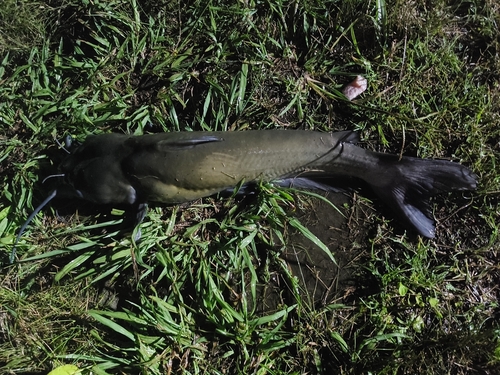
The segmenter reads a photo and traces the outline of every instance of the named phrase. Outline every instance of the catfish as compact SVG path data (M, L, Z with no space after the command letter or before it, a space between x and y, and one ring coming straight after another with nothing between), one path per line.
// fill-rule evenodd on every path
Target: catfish
M474 190L477 186L477 176L469 169L461 164L445 160L424 159L376 152L359 147L359 135L354 131L328 132L297 130L251 130L227 132L172 132L134 136L115 133L89 136L61 163L59 176L63 181L32 214L20 230L16 243L32 218L55 196L73 197L99 204L125 205L136 212L136 223L140 222L146 213L148 202L178 204L238 188L242 189L260 181L270 182L278 186L330 191L338 191L337 185L356 178L365 181L376 194L408 228L427 238L435 237L435 222L429 208L429 198L439 193Z

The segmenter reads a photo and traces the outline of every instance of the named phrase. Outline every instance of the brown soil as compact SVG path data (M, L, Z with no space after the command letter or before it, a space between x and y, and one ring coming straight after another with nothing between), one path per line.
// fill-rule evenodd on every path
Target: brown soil
M297 231L290 232L286 239L286 249L281 255L289 271L298 282L301 298L312 306L322 306L333 303L344 303L351 299L349 297L359 294L358 285L360 285L359 278L363 277L362 259L367 257L366 246L358 246L366 241L368 228L363 204L357 203L353 204L352 199L348 195L340 193L330 193L325 196L339 209L338 211L326 202L318 199L312 200L312 207L296 213L297 218L305 226L327 246L335 258L335 262L321 249ZM284 303L288 305L293 304L293 288L289 279L284 276L284 272L276 271L276 276L261 288L262 310L274 310Z

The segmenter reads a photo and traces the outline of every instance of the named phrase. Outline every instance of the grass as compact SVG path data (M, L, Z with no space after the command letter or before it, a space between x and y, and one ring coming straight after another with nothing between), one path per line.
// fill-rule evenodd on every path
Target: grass
M74 364L84 373L339 373L343 374L378 373L480 374L495 371L500 361L498 242L500 176L497 161L500 155L498 64L499 8L494 1L433 1L432 7L416 2L317 1L287 2L276 0L235 2L193 0L188 2L116 0L4 2L0 5L0 162L2 194L0 198L0 370L6 374L46 373L64 364ZM212 197L177 207L153 206L141 227L142 241L135 244L132 234L119 232L123 211L61 200L39 213L23 236L18 249L18 262L11 266L8 260L17 231L29 214L57 183L56 179L41 181L55 172L65 153L55 143L69 134L81 141L89 134L123 132L131 134L185 130L243 130L253 128L296 128L322 130L359 129L365 147L386 152L453 159L471 167L481 177L478 192L437 197L433 209L439 226L436 240L425 240L404 231L378 203L355 193L351 202L340 196L331 196L342 215L320 198L263 184L256 195L241 199ZM351 103L342 100L341 87L359 73L368 78L369 88L361 98Z

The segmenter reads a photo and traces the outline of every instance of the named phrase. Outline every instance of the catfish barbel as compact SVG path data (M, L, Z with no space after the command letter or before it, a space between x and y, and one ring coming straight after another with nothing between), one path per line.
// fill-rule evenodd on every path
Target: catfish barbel
M272 182L280 186L314 189L335 190L335 182L347 178L357 178L365 181L380 199L384 202L411 228L424 237L433 238L435 234L435 223L429 211L429 197L438 193L459 190L474 190L477 185L477 176L464 166L450 161L407 157L375 152L358 147L354 144L359 141L357 133L349 131L327 133L315 131L287 130L255 130L227 132L178 132L133 136L113 133L87 137L85 141L70 154L60 167L65 182L49 196L33 213L20 230L18 239L31 219L55 196L76 197L99 204L127 204L138 212L138 222L143 218L148 202L172 204L190 201L260 181Z

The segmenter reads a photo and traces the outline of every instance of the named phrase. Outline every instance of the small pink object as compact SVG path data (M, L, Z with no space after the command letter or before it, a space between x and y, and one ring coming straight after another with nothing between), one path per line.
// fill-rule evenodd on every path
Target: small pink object
M348 100L352 100L354 99L363 93L367 88L367 79L361 76L357 76L353 81L346 86L344 88L342 92L346 96Z

